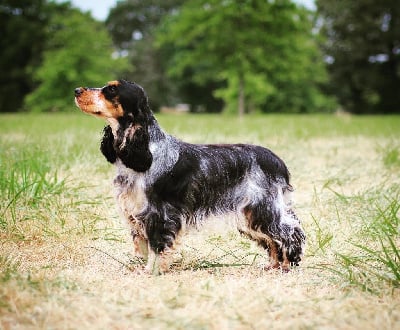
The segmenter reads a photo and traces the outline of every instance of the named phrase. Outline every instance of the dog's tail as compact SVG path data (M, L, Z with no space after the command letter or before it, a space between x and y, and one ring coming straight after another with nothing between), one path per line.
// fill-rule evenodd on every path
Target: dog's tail
M290 183L290 173L286 165L282 159L270 150L262 147L256 146L254 148L257 162L261 169L267 177L271 177L278 181L284 180L284 182L278 182L287 190L292 191L293 189Z

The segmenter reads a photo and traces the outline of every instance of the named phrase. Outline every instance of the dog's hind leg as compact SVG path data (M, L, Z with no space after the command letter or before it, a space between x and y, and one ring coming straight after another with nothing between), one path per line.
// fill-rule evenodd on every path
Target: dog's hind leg
M251 203L244 207L243 211L246 221L246 234L256 241L269 252L270 264L267 268L280 268L284 271L288 271L291 265L297 265L301 260L303 252L305 240L305 235L298 219L292 210L287 207L283 197L283 192L278 184L270 189L268 194L263 200Z
M267 251L269 256L270 262L266 268L271 269L275 269L280 268L280 266L283 261L283 255L281 245L279 242L276 242L273 237L265 227L264 228L259 224L263 221L257 219L264 219L265 215L265 211L259 214L261 206L253 205L248 205L243 209L243 213L245 217L246 221L246 228L239 229L240 233L245 235L249 238L255 241L263 248Z

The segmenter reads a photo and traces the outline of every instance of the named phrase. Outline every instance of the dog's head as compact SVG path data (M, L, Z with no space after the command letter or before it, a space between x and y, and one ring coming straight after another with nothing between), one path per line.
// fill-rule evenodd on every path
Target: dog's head
M121 159L125 166L139 172L144 172L148 170L152 163L152 155L149 148L149 142L150 138L148 129L150 121L155 119L154 118L148 104L148 100L145 92L142 87L134 83L123 80L109 82L106 86L99 88L80 87L75 89L75 104L84 112L107 120L109 126L106 126L101 146L101 150L109 162L114 163L117 158Z
M96 88L80 87L75 89L75 104L84 112L107 120L114 119L118 119L122 117L129 117L136 118L149 110L148 101L146 94L142 87L134 83L123 80L109 82L107 85L101 88Z

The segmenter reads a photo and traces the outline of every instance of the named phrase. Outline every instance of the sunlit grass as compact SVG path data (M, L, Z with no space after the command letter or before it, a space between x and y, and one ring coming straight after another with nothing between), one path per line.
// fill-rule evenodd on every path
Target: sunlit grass
M269 147L286 161L292 174L296 210L303 222L308 238L305 259L299 268L288 274L266 272L260 267L269 261L264 251L238 233L229 216L220 227L219 218L184 239L170 274L154 278L133 271L143 261L132 257L129 233L119 219L113 196L112 180L115 170L103 158L98 148L104 122L77 112L72 114L0 115L0 327L33 328L130 328L134 327L176 329L180 328L235 329L263 328L267 323L278 329L297 328L352 328L369 327L396 328L400 325L399 268L400 168L399 164L400 116L268 115L253 115L240 119L234 116L202 115L156 115L166 131L187 141L196 143L243 142L259 144Z
M349 219L348 228L355 224L357 225L351 235L340 249L336 248L334 263L317 265L317 269L326 269L338 276L337 281L344 286L355 286L367 291L379 294L383 288L388 286L394 289L400 287L400 208L400 187L396 185L384 193L378 192L371 196L366 192L355 197L358 201L355 207L357 211L354 217ZM329 236L329 243L333 237L331 233L321 234L321 228L317 225L316 236L317 245L325 247ZM353 198L336 193L338 204L356 204ZM343 217L343 211L338 211L338 218Z
M96 152L98 148L95 141L100 138L102 123L98 122L98 128L89 121L85 122L85 116L81 121L78 116L58 115L20 115L2 115L0 137L0 220L1 236L8 239L12 238L25 240L48 236L58 237L72 233L81 234L89 232L93 234L99 223L100 216L96 212L96 208L99 204L99 199L90 195L84 196L86 191L90 191L92 183L79 180L76 175L77 171L90 171L91 166L96 163ZM95 170L101 172L108 168L100 164ZM82 221L83 214L90 215L89 219ZM88 142L94 140L93 144Z
M46 206L54 196L59 195L64 191L64 180L58 179L57 170L50 174L50 166L45 154L39 149L34 148L31 150L0 150L0 161L1 165L0 172L0 194L3 196L0 211L2 218L0 225L5 229L7 225L5 220L7 213L10 217L11 222L14 226L18 221L23 221L23 219L18 219L17 214L20 210L30 208L38 208Z

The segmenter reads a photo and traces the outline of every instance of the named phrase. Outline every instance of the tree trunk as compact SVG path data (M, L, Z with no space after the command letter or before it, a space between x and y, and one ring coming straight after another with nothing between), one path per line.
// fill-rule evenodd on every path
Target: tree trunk
M238 101L238 111L239 117L243 117L245 113L245 90L244 92L245 86L244 78L243 74L240 74L239 77L239 82Z

